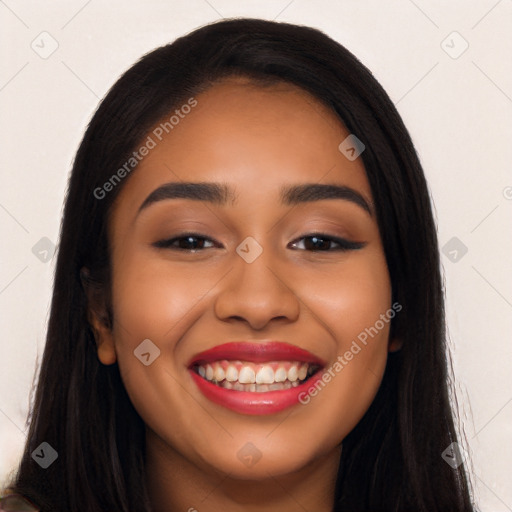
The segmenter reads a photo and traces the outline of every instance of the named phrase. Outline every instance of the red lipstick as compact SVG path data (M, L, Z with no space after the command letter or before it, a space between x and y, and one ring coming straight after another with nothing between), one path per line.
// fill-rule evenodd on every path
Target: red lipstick
M272 361L295 361L310 362L324 367L325 362L310 352L285 342L272 341L263 343L245 342L232 342L219 345L198 354L189 362L189 367L200 362L208 362L222 359L248 361L256 363L262 363Z
M188 367L191 377L203 395L211 401L241 414L256 415L274 414L299 403L299 396L317 382L322 376L321 370L325 365L324 361L310 352L290 344L282 342L270 341L272 342L233 342L220 345L195 355L190 362ZM228 360L240 366L240 362L251 364L271 363L275 367L277 362L282 361L284 366L290 366L290 362L307 364L314 373L303 381L295 380L293 386L286 389L258 391L242 391L223 387L226 381L221 384L214 380L205 378L204 373L204 368L207 364L222 361L225 369ZM203 372L199 374L198 369L203 364ZM293 383L287 382L288 387ZM253 383L252 387L257 388Z

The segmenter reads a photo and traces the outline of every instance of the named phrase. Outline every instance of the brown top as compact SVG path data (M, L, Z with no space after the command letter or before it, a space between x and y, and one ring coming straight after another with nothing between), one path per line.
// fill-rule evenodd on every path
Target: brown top
M39 512L40 509L26 498L19 494L11 493L0 498L0 512Z

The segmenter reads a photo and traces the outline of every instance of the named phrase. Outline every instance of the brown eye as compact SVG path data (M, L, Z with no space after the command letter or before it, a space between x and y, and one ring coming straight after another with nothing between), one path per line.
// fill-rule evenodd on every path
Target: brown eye
M190 251L194 252L213 247L215 246L211 239L198 234L194 234L185 234L174 238L162 240L154 243L154 247L180 250L185 251ZM211 246L206 246L207 243L211 243Z
M316 252L322 252L343 251L360 249L366 245L364 242L355 242L322 234L310 234L299 239L291 244L294 249L297 249L299 245L303 246L298 249ZM333 243L336 247L331 247ZM305 241L302 244L301 241Z

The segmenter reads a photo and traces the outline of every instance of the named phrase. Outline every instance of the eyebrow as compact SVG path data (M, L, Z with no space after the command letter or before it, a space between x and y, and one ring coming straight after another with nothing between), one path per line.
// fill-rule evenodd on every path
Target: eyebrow
M234 189L225 183L201 182L173 182L162 185L149 194L139 208L138 213L155 203L163 200L180 199L185 199L208 202L221 206L229 202L233 205L236 201L236 195ZM283 186L280 191L280 199L282 204L290 206L308 202L331 199L338 199L351 202L359 206L371 216L372 210L368 201L357 191L349 187L335 184L324 184L313 183L288 186Z

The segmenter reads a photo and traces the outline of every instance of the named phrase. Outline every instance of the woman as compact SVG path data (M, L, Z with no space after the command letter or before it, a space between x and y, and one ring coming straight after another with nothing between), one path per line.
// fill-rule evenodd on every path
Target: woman
M117 81L93 117L76 156L66 199L47 340L26 448L10 492L27 497L40 511L265 510L366 511L473 511L449 400L443 297L436 232L424 175L409 136L393 104L369 71L348 50L313 28L253 19L234 19L208 25L146 55Z

